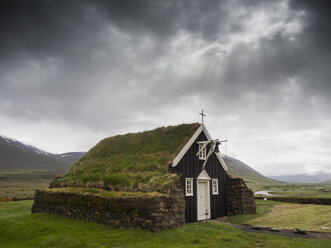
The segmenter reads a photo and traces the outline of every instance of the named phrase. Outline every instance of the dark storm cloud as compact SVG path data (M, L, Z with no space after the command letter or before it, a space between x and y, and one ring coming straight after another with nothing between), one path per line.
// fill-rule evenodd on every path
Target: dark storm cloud
M148 32L160 37L163 38L170 36L177 32L179 28L176 24L181 15L186 2L184 1L160 1L146 0L140 1L129 0L125 1L97 1L97 7L100 12L101 13L111 20L122 29L135 33L144 32Z
M69 143L76 137L80 137L78 145L85 135L93 138L97 132L100 138L123 131L144 130L150 127L198 120L194 116L199 109L205 108L215 131L227 136L237 148L236 153L255 161L257 151L261 166L277 151L285 156L274 162L281 164L293 155L289 155L285 146L293 148L301 145L302 138L308 137L314 141L320 134L326 138L315 146L322 147L331 142L323 131L328 126L330 99L330 33L328 29L330 25L328 2L292 0L276 1L242 0L230 1L202 0L198 1L156 0L97 1L79 0L61 1L47 0L21 1L0 1L0 121L1 129L12 129L13 134L29 126L38 126L32 130L54 130L55 139L64 132ZM295 160L292 164L302 164ZM41 131L39 136L44 137Z
M8 1L1 1L0 10L0 22L1 36L0 45L2 58L14 56L13 54L27 53L31 56L39 55L43 56L72 54L75 50L82 52L86 43L91 42L88 46L98 45L92 43L97 40L98 31L102 30L105 20L98 19L98 15L106 14L108 18L113 20L119 26L124 28L127 27L134 31L139 26L144 27L147 23L148 18L157 13L149 10L148 6L153 5L147 1L135 1L131 2L119 1L64 1ZM167 29L172 29L171 25L155 22L151 22L147 28L160 34L167 34ZM162 13L171 14L173 11L160 11ZM146 10L146 15L142 12Z
M312 93L317 92L322 93L327 96L330 96L331 92L331 70L328 69L330 65L331 57L331 34L330 30L331 22L331 18L330 13L331 9L331 5L330 1L321 1L291 0L291 7L297 10L301 10L306 12L304 27L303 31L297 42L301 45L301 49L298 54L298 60L304 63L300 68L300 75L308 81L308 85L307 90L310 90Z
M104 31L105 24L110 23L129 33L137 34L142 33L161 39L166 39L172 36L180 30L194 33L206 39L218 39L221 33L225 34L234 30L240 30L240 20L232 20L228 8L232 6L226 1L211 0L207 1L183 1L139 0L112 1L100 0L93 1L83 0L59 1L43 0L27 1L21 0L5 0L0 2L0 27L2 35L0 42L1 55L13 56L11 53L27 52L31 55L40 54L46 56L53 54L78 53L92 45L99 46L97 36L99 31ZM245 1L238 1L239 5L250 5Z
M133 107L144 106L143 100L150 101L148 105L150 109L156 108L155 102L167 104L164 100L173 103L187 88L185 82L178 84L172 69L168 76L173 79L173 87L166 87L167 78L154 81L150 74L165 72L159 70L141 73L141 68L147 68L161 60L168 52L173 38L181 31L188 32L207 40L215 38L226 31L219 32L231 19L227 20L228 14L224 9L227 5L222 1L156 1L152 0L134 1L1 1L0 24L1 35L0 44L0 72L1 102L0 109L4 114L36 120L42 118L64 119L68 122L93 114L99 117L85 120L89 123L108 115L101 111L97 112L94 108L105 105L113 105L111 99L117 99L118 94L126 94L128 99L121 108L129 113ZM94 96L107 89L108 96L94 98ZM159 89L164 86L167 90L160 93ZM155 82L149 87L148 81ZM139 96L134 91L140 91ZM139 90L137 83L143 90ZM108 114L116 116L113 112Z
M0 51L1 58L10 58L14 55L29 56L51 56L72 55L79 56L84 50L94 46L103 45L98 43L98 36L109 22L117 26L124 31L137 34L142 33L161 39L171 37L182 28L199 33L199 32L208 37L218 32L220 20L227 16L220 6L222 1L160 1L150 0L134 1L130 0L124 1L89 1L85 0L57 1L44 0L28 1L10 1L5 0L0 2L0 28L1 32Z
M331 42L331 31L330 33L331 19L330 13L331 7L331 2L326 0L317 1L301 0L292 0L291 5L293 8L306 11L308 15L307 15L305 32L304 33L306 38L308 38L309 42L313 43L321 49L329 51L331 50L330 44Z
M74 1L68 1L60 3L59 1L10 1L5 0L0 2L0 28L1 32L0 47L1 57L10 57L16 55L39 56L46 56L55 55L68 52L72 50L73 44L77 44L80 37L82 37L81 33L91 32L94 35L93 29L96 27L94 23L88 20L88 14L86 2ZM89 38L85 34L83 38Z
M162 59L169 51L171 43L178 33L182 31L190 33L196 39L203 38L207 43L216 41L222 44L227 44L229 34L241 33L245 28L245 24L250 18L254 18L258 8L267 9L273 5L273 1L157 1L153 0L135 1L44 1L1 1L0 26L2 34L0 41L0 70L7 74L12 70L14 75L17 68L25 68L29 77L30 60L37 59L44 71L54 66L59 74L47 79L47 83L33 86L33 82L20 83L21 87L31 94L24 97L22 92L20 96L22 106L29 102L32 110L36 101L34 95L38 96L43 95L51 106L61 109L61 105L57 100L62 98L61 102L79 102L79 98L90 97L106 84L103 79L107 74L107 70L112 71L113 78L108 79L111 90L132 87L128 82L134 79L141 82L154 79L148 78L148 73L137 72L137 66L147 67ZM319 89L327 88L330 71L327 67L330 57L329 50L318 49L314 42L321 43L328 39L329 32L318 32L325 29L327 22L322 20L328 19L326 8L317 7L309 1L292 1L292 8L298 10L305 10L308 14L304 31L291 42L279 32L259 40L260 46L256 49L248 43L239 41L231 51L224 55L225 63L219 62L210 54L202 60L202 66L211 64L209 68L197 72L177 84L175 68L156 71L167 76L154 81L153 86L149 87L143 83L139 83L151 95L158 95L160 102L177 98L186 93L192 94L197 90L210 94L226 93L222 97L240 98L240 93L250 91L274 93L273 88L287 83L288 78L293 76L310 79L302 84L306 91L311 90L318 93ZM6 91L7 100L15 98L16 90ZM109 59L92 59L99 54L105 54ZM226 69L222 76L218 71L218 63ZM208 87L201 87L199 80L208 82ZM142 50L146 42L150 42L150 46L146 51ZM108 32L111 27L117 27L115 31ZM37 109L44 107L37 102ZM68 114L74 109L68 106ZM136 59L132 58L131 54L136 54ZM167 87L168 83L171 79L171 87ZM31 77L31 80L44 80ZM207 79L200 76L206 74ZM160 93L159 88L165 88ZM123 76L130 70L129 75Z
M254 95L267 97L265 105L259 105L261 113L268 112L267 109L281 110L285 107L290 107L295 114L296 119L306 118L305 123L313 122L317 107L327 111L327 104L321 102L331 102L329 97L331 93L331 72L329 68L331 60L331 44L329 28L331 23L331 16L329 15L330 3L326 1L321 2L311 1L291 1L292 11L305 11L300 15L301 31L294 34L288 34L285 29L280 29L265 37L259 38L256 45L246 41L238 41L231 51L224 55L223 59L219 56L215 57L209 69L208 88L213 90L215 96L221 93L225 102L235 99L241 99L238 104L242 104L245 93ZM290 24L298 16L292 15L283 19L285 26ZM289 93L295 95L293 102L288 102ZM252 13L246 12L246 19L251 13L253 18L256 13L256 9ZM310 113L311 118L306 114Z

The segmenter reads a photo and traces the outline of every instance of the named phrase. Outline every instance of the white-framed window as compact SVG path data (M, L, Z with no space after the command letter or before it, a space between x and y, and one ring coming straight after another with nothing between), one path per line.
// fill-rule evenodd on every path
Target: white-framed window
M193 196L193 178L185 178L185 196Z
M207 153L207 146L204 146L204 145L203 143L199 143L199 152L200 150L199 155L199 159L204 160L206 159ZM202 149L201 149L203 146L205 147Z
M213 178L212 181L212 194L214 195L218 195L219 193L218 183L218 179Z

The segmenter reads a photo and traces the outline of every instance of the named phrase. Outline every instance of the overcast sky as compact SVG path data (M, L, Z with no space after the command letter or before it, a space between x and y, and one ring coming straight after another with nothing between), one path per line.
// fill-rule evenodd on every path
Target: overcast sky
M203 107L206 114L205 123L213 138L228 139L227 154L241 160L267 176L303 173L331 172L331 32L330 1L292 0L279 1L239 0L217 1L209 0L193 1L163 0L136 1L40 0L29 1L5 0L0 3L0 134L28 143L50 152L87 151L101 139L113 135L146 130L162 126L201 121L199 113Z

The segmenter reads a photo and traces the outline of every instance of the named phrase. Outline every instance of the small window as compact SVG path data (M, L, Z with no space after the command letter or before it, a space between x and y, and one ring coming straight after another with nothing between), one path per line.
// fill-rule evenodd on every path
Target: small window
M199 143L199 152L200 150L199 155L199 159L205 160L207 155L207 151L206 147L208 146L205 146L204 145L205 144ZM202 148L204 146L203 150Z
M214 195L218 195L219 194L218 183L218 179L212 179L212 194Z
M188 196L193 196L193 178L186 178L185 181L185 195Z

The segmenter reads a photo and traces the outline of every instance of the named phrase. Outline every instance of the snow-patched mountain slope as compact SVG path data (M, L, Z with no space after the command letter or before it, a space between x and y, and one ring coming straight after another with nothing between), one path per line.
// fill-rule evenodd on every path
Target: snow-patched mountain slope
M63 157L62 154L55 154L49 153L33 146L26 144L17 140L13 139L0 135L0 169L8 170L17 169L42 170L47 170L62 171L67 170L69 166L83 155L85 153L66 153Z
M13 169L23 169L46 170L53 170L62 171L67 169L81 157L86 153L84 152L70 152L58 154L49 153L38 148L4 136L0 136L0 169L4 169L8 170ZM243 177L246 182L255 182L273 184L277 182L277 181L264 176L239 160L229 157L223 157L228 167L230 174Z

